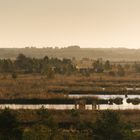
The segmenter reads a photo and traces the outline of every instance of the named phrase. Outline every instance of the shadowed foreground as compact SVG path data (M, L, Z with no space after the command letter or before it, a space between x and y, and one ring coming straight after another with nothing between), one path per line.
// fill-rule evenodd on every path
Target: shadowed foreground
M5 140L140 140L140 134L137 130L140 128L139 121L140 111L108 111L96 112L98 111L92 112L84 112L75 110L67 111L63 111L61 115L59 111L50 111L43 108L36 111L32 110L21 110L15 111L7 109L0 111L0 139Z

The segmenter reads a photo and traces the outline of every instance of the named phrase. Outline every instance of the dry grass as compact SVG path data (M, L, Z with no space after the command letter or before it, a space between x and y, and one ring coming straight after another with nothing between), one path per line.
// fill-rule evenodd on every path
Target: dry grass
M5 98L9 99L16 98L40 98L38 99L45 98L61 97L65 95L51 94L50 95L49 90L64 90L68 91L73 90L92 90L94 89L99 90L101 89L97 87L108 87L108 90L115 90L117 89L113 87L127 87L125 86L131 87L135 86L140 87L140 75L131 75L123 77L113 77L105 75L97 74L91 75L90 77L86 77L77 75L67 76L57 75L52 79L48 79L44 76L36 74L24 75L18 75L18 78L15 80L11 78L11 74L6 76L0 75L0 99Z

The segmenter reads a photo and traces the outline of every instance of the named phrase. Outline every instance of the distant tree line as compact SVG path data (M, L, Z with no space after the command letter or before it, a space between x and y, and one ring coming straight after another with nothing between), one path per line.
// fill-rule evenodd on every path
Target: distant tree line
M61 60L57 58L50 58L46 56L43 58L34 58L26 57L25 55L21 54L20 53L16 59L17 60L5 59L0 60L0 72L3 73L13 73L17 72L26 73L38 73L50 75L53 73L66 74L70 74L76 71L76 69L74 65L72 63L70 59L63 59ZM13 75L14 77L14 74Z
M97 59L96 61L95 59L92 65L92 68L88 69L83 69L80 71L83 75L88 76L92 73L107 73L111 76L124 76L125 74L125 69L122 65L118 64L120 65L112 65L110 61L108 60L104 61L101 59Z
M118 63L119 64L111 64L111 62L109 60L105 61L102 60L102 59L98 59L94 61L93 64L93 72L100 73L108 72L109 74L109 75L113 76L117 75L118 76L122 76L126 75L126 72L133 73L140 73L140 63L136 62L133 64L131 64L131 65L126 62L126 64L122 65Z
M47 56L46 56L43 58L34 58L28 57L23 54L19 54L15 60L9 59L0 59L0 73L12 73L12 77L15 78L16 78L16 73L37 73L44 74L50 77L53 77L54 74L65 74L69 75L72 74L79 73L85 76L89 76L92 73L107 73L111 76L123 76L127 73L125 72L131 71L132 73L137 72L135 73L140 73L140 63L135 63L132 65L127 64L122 66L121 64L112 64L109 60L103 61L102 59L98 59L93 61L92 68L82 68L79 70L77 69L75 65L71 59L64 58L62 59L54 58L50 58Z

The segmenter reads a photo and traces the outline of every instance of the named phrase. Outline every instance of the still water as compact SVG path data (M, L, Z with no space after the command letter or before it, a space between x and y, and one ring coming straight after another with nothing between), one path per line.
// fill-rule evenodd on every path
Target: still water
M69 95L70 98L74 98L87 97L96 97L104 99L116 98L117 97L123 98L123 104L119 105L113 104L112 105L106 104L102 104L98 106L98 109L101 110L105 110L109 109L118 110L135 109L140 109L140 104L136 105L131 104L133 103L128 103L126 102L127 98L140 98L140 95L128 95L126 99L125 95L89 95L91 94L87 95L88 94L84 95L80 95L76 94L78 95ZM15 109L39 109L43 106L44 108L58 110L68 110L75 109L75 105L73 104L40 104L36 105L20 104L0 104L0 108L2 109L6 108ZM85 105L85 109L90 110L92 110L92 105ZM77 105L77 108L79 108L79 105Z
M126 97L125 95L104 95L106 94L102 95L98 95L94 94L95 95L91 94L81 94L83 95L79 94L69 94L69 96L67 97L74 98L87 97L95 97L103 99L108 99L115 98L119 98L117 97L125 99ZM127 95L127 99L128 98L140 98L140 95Z

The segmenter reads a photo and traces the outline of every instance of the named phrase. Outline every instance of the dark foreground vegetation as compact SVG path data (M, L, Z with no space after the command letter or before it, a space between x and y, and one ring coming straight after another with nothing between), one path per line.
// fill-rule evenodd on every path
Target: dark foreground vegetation
M135 110L131 111L127 110L128 111L108 111L110 110L100 112L94 111L93 112L72 110L66 111L53 111L42 108L36 111L32 110L19 110L15 111L7 109L0 111L0 139L3 140L140 140L140 132L135 130L140 129L140 111Z

